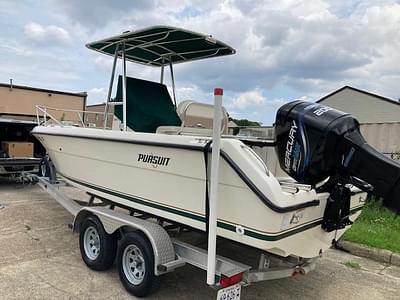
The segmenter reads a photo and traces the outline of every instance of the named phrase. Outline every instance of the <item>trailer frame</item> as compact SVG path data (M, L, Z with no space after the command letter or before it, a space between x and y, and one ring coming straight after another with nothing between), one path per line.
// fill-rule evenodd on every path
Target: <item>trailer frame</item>
M154 217L117 204L111 201L91 194L86 206L69 197L59 188L68 184L63 179L57 178L57 180L52 179L27 172L22 172L21 181L25 184L37 184L69 212L74 218L71 227L74 232L78 232L84 220L89 216L96 216L101 222L107 233L111 234L117 232L121 234L131 231L138 231L144 234L150 242L154 255L154 274L158 276L172 271L187 264L192 265L203 270L207 271L207 250L183 241L175 237L171 237L170 228L174 229L178 228L165 220L155 220ZM291 277L297 275L304 275L315 268L316 258L310 259L301 259L293 257L280 257L260 250L260 255L258 268L254 269L249 265L221 256L217 255L215 267L216 283L210 286L218 291L234 286L240 290L240 286L247 286L255 282ZM229 278L237 278L230 284ZM115 206L128 211L116 210Z

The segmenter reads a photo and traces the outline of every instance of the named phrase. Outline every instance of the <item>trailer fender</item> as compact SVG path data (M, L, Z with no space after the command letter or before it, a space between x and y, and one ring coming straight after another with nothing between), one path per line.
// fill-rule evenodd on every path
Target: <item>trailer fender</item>
M104 207L84 207L79 211L74 220L73 225L73 230L78 231L83 221L90 215L94 215L98 217L107 233L111 234L120 229L130 228L142 232L151 243L154 255L154 265L155 269L154 271L157 276L167 272L162 266L175 261L175 251L170 237L163 227L155 223L145 220L133 217L126 214L114 211Z

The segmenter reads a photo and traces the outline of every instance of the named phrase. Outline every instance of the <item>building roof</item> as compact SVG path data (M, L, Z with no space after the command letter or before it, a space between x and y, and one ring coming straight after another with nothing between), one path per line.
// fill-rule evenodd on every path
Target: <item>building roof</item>
M13 84L11 85L8 83L0 83L0 87L3 87L16 89L20 89L33 91L40 92L55 94L67 95L74 96L83 97L87 97L87 93L85 92L70 92L55 90L41 88L29 87L30 86L17 85Z
M103 103L89 104L85 106L88 107L92 107L101 106L105 106L106 103L104 101Z
M381 96L377 94L372 93L364 90L359 89L349 86L343 86L343 87L323 97L316 101L317 103L321 102L330 97L346 89L349 89L358 92L377 98L381 100L386 101L390 103L400 105L400 101L397 101L393 99Z
M234 121L230 120L228 123L228 127L230 128L234 128L239 127Z

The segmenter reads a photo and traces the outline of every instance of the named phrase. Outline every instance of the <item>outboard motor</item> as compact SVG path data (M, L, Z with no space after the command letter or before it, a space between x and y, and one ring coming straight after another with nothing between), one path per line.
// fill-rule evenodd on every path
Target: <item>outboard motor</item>
M329 181L320 188L330 192L332 197L338 198L327 202L335 202L336 206L343 202L337 210L346 212L346 206L350 206L342 201L345 193L351 195L347 184L352 184L363 190L384 198L383 204L400 213L400 164L388 158L367 144L360 132L358 121L351 115L320 104L301 101L296 101L283 105L277 112L275 125L276 149L281 168L289 175L299 182L314 185L323 181L329 177ZM330 226L335 229L343 228L349 220L336 220L325 226Z

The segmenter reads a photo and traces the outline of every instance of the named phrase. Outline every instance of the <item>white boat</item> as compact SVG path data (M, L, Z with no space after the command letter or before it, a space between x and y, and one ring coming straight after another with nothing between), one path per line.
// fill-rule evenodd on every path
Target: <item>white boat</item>
M122 121L121 130L112 130L78 127L55 124L47 125L47 114L43 125L35 128L32 133L45 147L59 174L73 185L101 198L108 199L116 204L149 214L158 218L200 230L206 231L208 215L207 210L211 136L213 106L184 101L177 108L163 83L164 67L169 66L173 77L172 68L174 64L200 59L234 54L236 50L211 37L178 28L159 26L131 32L88 44L88 48L107 54L115 55L107 105L115 105L115 115ZM217 235L241 243L281 256L316 257L331 246L351 225L358 216L364 204L366 193L358 189L350 189L347 184L357 185L365 191L369 186L364 182L349 178L333 181L334 174L328 174L323 170L298 182L288 176L278 179L248 145L253 141L242 141L234 137L222 135L221 144L218 196ZM309 153L299 154L299 146L295 149L297 138L304 138L306 128L294 122L292 127L282 126L275 143L261 142L262 146L272 148L277 146L278 156L273 151L269 151L269 160L280 161L282 168L294 178L299 179L293 171L300 166L304 175L308 169L300 165ZM125 60L162 68L160 83L152 82L126 77ZM119 77L117 93L114 103L110 101L116 62L119 57L123 60L123 75ZM344 114L317 104L306 104L313 105L311 112L317 110L322 118L341 118ZM227 124L227 113L223 111L222 132ZM285 142L284 150L278 146ZM314 183L316 176L319 183Z

